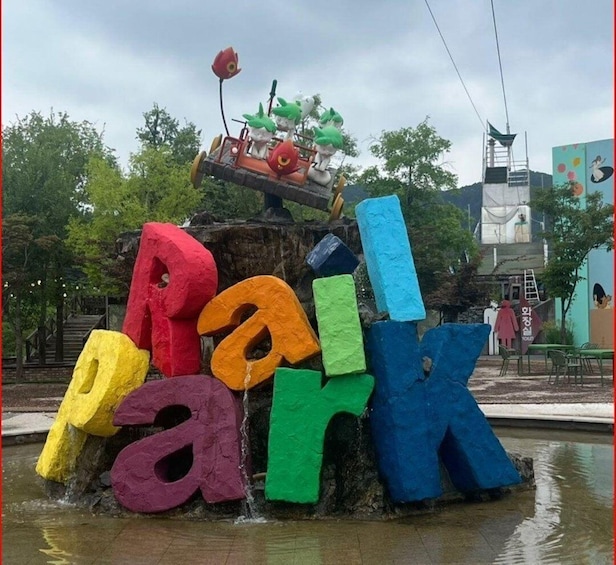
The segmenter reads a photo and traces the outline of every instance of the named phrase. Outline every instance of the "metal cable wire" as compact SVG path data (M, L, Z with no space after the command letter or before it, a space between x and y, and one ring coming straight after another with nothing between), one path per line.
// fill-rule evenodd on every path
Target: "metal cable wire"
M440 36L446 50L457 74L467 96L481 124L482 130L485 129L485 121L481 117L464 82L456 64L444 38L429 4L428 0L424 0L427 7L437 30ZM500 61L500 54L499 59Z
M495 15L494 6L493 0L491 0L491 7L493 23L494 28L498 60L501 81L504 103L506 119L506 130L508 135L510 133L510 129L508 109L505 88L502 65L499 42L498 34Z

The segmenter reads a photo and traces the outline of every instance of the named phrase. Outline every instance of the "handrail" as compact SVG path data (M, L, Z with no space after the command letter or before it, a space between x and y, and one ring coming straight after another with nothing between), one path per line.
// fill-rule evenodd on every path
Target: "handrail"
M87 310L87 304L93 297L76 296L68 303L65 302L62 314L63 325L65 324L71 316L77 315L83 313ZM31 361L39 353L39 329L37 328L27 336L24 341L25 345L26 361ZM56 323L56 317L53 315L47 318L44 325L45 329L45 336L46 343L51 341L57 330ZM94 329L106 326L101 324L106 322L106 314L102 314ZM84 344L89 336L89 332L83 338Z
M39 328L37 328L25 338L26 360L29 361L40 351L39 334ZM54 334L56 330L56 321L55 316L49 316L45 321L44 327L45 333L45 342L47 342Z
M99 319L95 325L82 336L82 344L84 347L92 332L96 329L103 329L106 327L107 315L101 315Z

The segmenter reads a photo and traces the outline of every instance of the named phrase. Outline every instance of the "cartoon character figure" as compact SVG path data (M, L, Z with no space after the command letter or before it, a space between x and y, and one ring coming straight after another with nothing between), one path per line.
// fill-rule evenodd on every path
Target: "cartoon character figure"
M277 100L280 105L272 109L272 113L274 114L277 129L286 133L285 139L292 140L296 127L300 122L302 118L302 111L300 103L296 101L288 103L285 99L279 97Z
M344 121L341 115L332 108L330 106L330 109L324 112L321 116L319 122L321 127L325 127L332 126L340 130L341 130Z
M601 309L611 309L611 304L612 296L606 294L601 284L595 283L593 287L593 300L596 308Z
M599 154L591 163L592 175L594 182L600 182L604 175L599 166L605 162L605 158L602 159Z
M501 308L498 313L494 328L494 332L498 334L498 339L507 349L511 349L512 342L519 328L515 313L511 307L511 303L507 300L503 300L501 303Z
M271 151L269 156L266 161L272 171L278 175L278 177L290 174L298 170L298 165L299 153L295 148L291 140L287 139L287 140L279 144L275 149Z
M300 106L301 110L301 120L303 120L308 117L308 116L313 109L316 103L314 97L310 96L304 96L301 91L296 94L294 98L294 102Z
M607 166L602 166L606 159L598 155L591 163L590 169L592 170L591 177L591 181L594 183L599 183L604 181L610 178L615 170L611 167Z
M264 160L267 158L268 144L274 136L276 129L276 125L272 119L265 115L262 104L260 103L257 115L243 114L243 116L247 121L249 132L249 136L252 142L248 153L255 158Z
M317 153L315 161L308 173L308 177L316 183L326 186L331 180L332 176L328 169L331 158L343 145L343 139L340 130L333 126L328 126L321 129L317 127L313 128L315 148Z
M611 309L611 303L612 297L611 295L607 295L603 297L603 298L597 306L600 309Z

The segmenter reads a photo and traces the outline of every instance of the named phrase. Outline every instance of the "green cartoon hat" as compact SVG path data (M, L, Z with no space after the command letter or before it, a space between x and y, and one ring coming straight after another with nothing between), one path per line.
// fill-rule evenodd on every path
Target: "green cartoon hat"
M292 120L298 125L301 120L302 115L301 112L301 106L298 101L288 103L285 99L281 98L277 98L277 100L280 105L273 109L272 108L272 113L277 116Z
M247 121L248 126L252 128L262 128L267 130L268 132L273 133L276 131L276 125L272 119L265 115L262 104L260 102L258 111L257 115L243 114L243 116Z
M316 145L331 145L337 149L342 149L343 145L343 140L341 132L336 128L332 126L327 126L322 129L315 127L313 128L314 136L314 141Z

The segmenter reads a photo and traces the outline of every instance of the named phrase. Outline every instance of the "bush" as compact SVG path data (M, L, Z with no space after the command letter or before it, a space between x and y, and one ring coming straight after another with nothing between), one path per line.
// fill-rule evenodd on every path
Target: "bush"
M552 321L547 321L542 324L542 329L546 343L562 344L561 333L561 326ZM565 337L565 341L564 345L573 345L574 340L573 333L573 324L569 321L566 322Z

